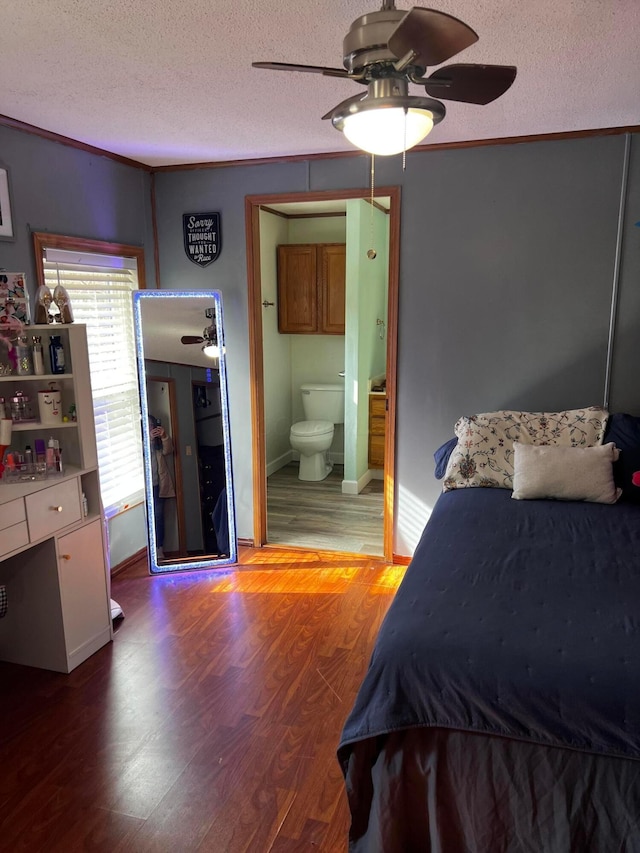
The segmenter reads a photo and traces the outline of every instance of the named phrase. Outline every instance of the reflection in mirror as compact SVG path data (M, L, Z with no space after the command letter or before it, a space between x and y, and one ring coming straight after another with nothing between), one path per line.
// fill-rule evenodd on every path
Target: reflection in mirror
M151 574L214 568L236 562L237 556L228 408L226 365L221 295L219 291L196 292L174 291L138 291L133 294L135 329L143 432L149 562Z

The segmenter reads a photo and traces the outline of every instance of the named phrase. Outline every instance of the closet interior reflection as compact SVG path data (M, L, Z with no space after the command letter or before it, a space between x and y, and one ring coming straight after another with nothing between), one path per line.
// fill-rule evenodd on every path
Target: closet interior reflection
M146 496L149 566L152 573L214 568L237 562L237 546L235 526L222 302L220 291L139 291L134 294L134 316L141 406Z

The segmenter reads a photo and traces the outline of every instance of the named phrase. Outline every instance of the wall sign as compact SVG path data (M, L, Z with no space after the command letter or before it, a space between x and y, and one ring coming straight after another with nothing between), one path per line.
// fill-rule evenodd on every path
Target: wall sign
M184 246L187 257L194 263L204 268L219 257L221 250L221 217L219 212L210 213L189 213L183 214L183 224Z

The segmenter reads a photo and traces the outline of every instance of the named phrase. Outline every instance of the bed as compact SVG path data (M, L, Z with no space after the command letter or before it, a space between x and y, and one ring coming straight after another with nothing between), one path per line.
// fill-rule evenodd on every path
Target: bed
M513 500L509 488L454 488L441 494L379 633L368 670L342 734L337 754L344 774L351 815L350 848L355 853L431 851L493 853L616 853L640 851L640 504L626 500L604 503L569 500Z

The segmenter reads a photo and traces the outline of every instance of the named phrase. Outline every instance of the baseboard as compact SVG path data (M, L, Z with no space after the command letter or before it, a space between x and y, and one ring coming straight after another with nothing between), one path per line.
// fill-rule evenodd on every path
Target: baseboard
M355 495L359 494L366 485L370 482L372 478L370 470L367 470L357 481L349 480L342 480L342 494L348 494Z
M393 564L396 565L403 565L408 566L410 563L412 558L408 556L398 555L394 553L392 556Z
M284 467L292 461L294 453L292 449L267 464L266 469L266 473L267 477Z
M371 479L380 480L384 480L384 470L377 468L371 468L370 471L371 475Z
M135 564L142 560L146 560L147 556L147 548L145 547L110 569L111 578L123 572Z
M239 547L254 547L254 541L253 539L245 538L238 538L237 543Z

